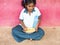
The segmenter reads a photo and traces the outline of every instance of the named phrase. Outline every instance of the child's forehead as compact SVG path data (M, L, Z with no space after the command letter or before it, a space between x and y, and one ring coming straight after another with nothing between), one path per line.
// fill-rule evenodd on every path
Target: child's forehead
M34 6L34 3L30 3L26 5L33 6Z

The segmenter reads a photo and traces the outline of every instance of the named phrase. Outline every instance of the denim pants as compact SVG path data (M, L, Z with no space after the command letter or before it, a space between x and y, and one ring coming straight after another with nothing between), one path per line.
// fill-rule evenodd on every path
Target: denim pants
M39 40L44 36L44 32L43 29L39 28L38 27L38 31L30 34L23 32L23 30L22 26L18 25L17 26L12 28L12 35L17 42L20 42L27 39Z

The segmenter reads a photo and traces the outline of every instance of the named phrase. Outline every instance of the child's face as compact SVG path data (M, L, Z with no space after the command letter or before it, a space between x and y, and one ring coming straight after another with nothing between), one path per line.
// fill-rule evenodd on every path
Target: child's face
M26 7L28 11L28 12L32 12L33 8L34 8L34 4L33 3L29 3L31 4L26 5Z

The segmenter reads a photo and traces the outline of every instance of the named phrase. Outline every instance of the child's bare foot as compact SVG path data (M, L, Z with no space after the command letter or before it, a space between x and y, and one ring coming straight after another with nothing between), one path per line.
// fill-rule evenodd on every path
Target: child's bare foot
M33 40L31 39L30 39L31 41Z

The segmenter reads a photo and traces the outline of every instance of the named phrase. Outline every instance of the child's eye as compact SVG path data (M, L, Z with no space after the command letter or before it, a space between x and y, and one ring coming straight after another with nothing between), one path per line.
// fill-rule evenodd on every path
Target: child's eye
M31 7L35 7L33 6L28 6Z
M30 5L29 7L31 7Z

